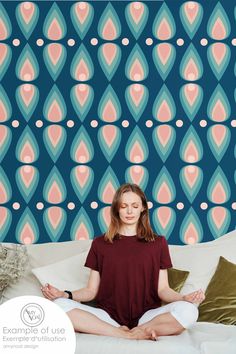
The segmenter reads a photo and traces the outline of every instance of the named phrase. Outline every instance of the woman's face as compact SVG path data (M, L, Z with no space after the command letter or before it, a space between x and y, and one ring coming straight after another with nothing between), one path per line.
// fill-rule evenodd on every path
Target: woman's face
M122 194L119 212L119 216L123 224L130 225L137 225L141 212L144 210L141 199L137 194L130 191L131 192L126 192Z

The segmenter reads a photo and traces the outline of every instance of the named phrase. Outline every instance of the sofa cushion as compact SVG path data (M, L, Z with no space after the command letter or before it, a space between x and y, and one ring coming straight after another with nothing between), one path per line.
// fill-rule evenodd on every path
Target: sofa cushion
M206 298L199 307L199 317L198 321L214 322L216 323L231 324L236 325L236 264L231 263L223 257L221 256L216 270L206 290Z

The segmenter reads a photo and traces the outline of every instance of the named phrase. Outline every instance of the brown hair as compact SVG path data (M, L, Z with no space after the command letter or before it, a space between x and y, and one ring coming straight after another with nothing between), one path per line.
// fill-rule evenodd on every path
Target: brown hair
M134 184L127 183L122 185L116 192L113 199L110 211L111 221L108 229L105 235L105 240L112 243L114 238L119 236L119 230L121 225L121 221L119 215L119 211L121 202L121 198L124 193L128 192L132 192L136 194L141 198L142 204L144 210L142 211L138 222L137 229L137 236L138 238L148 242L155 240L156 236L153 231L150 224L149 214L146 196L142 190L138 185Z

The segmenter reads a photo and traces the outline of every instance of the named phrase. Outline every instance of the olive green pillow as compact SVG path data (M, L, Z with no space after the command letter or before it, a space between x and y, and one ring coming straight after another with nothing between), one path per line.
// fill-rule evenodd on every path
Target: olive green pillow
M220 323L230 325L236 325L236 264L230 262L221 256L215 272L206 290L205 294L206 298L199 306L199 316L198 321L204 321L209 322Z
M178 292L181 290L189 274L189 271L186 271L173 268L168 268L168 279L170 288Z

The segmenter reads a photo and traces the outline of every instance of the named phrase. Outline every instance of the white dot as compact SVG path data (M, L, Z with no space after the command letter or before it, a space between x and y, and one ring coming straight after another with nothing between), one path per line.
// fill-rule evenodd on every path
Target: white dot
M23 5L26 10L29 10L30 9L32 4L29 2L24 2Z
M38 210L42 210L44 208L44 204L42 202L38 202L36 205L36 207Z
M202 127L206 127L207 125L207 121L205 120L201 120L199 123L200 126Z
M42 39L37 39L36 44L39 46L43 46L44 44L44 40Z
M125 128L127 128L129 125L129 121L127 120L123 120L122 122L122 126Z
M98 203L95 201L93 201L93 203L92 201L90 205L92 209L97 209L98 207Z
M231 126L234 127L236 127L236 120L232 120L231 122Z
M69 39L67 42L68 45L70 46L74 46L75 44L75 40L73 39Z
M41 128L43 125L44 124L42 120L37 120L35 123L35 124L37 128Z
M147 126L145 127L151 128L153 125L153 121L151 120L147 120L145 124Z
M236 46L236 38L233 38L231 42L233 46Z
M129 44L129 39L127 38L123 38L122 40L122 44L126 46Z
M200 42L202 46L206 46L208 44L208 40L206 38L202 38Z
M177 128L178 127L182 127L183 125L183 121L181 120L177 120L176 123Z
M13 125L11 126L15 128L19 127L19 123L20 124L18 120L13 120L11 124Z
M153 43L153 39L151 38L147 38L145 42L147 44L145 45L151 46Z
M20 209L20 203L16 202L15 201L12 205L13 209L16 210Z
M74 125L75 124L73 120L68 120L67 123L67 127L72 128Z
M98 125L98 121L96 120L92 120L90 123L91 127L96 128Z
M178 38L176 42L178 46L183 46L184 44L184 40L182 38Z
M200 207L202 210L206 210L208 208L208 204L206 202L202 202L200 205Z
M98 39L96 38L92 38L90 42L93 46L96 46L98 43Z
M179 204L178 202L176 206L178 210L180 210L184 209L184 204L181 202L179 202Z
M73 210L75 207L75 203L71 202L70 201L67 205L67 207L69 210Z
M236 202L233 202L231 206L233 210L236 210Z
M153 208L153 203L150 201L147 202L148 206L148 210L149 209Z
M14 39L12 42L14 46L19 46L20 44L20 40L18 39Z

